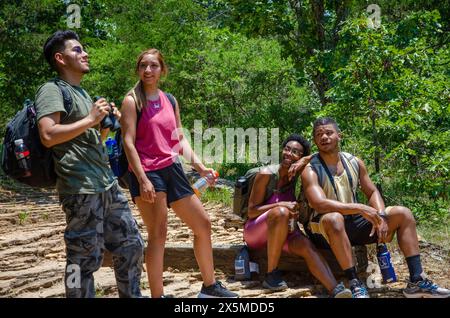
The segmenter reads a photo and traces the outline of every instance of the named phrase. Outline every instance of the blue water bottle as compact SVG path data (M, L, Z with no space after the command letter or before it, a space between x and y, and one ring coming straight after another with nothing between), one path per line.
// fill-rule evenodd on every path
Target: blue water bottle
M386 245L386 244L382 243L377 245L377 257L381 272L383 280L383 283L387 283L396 282L397 280L394 268L391 261L391 257Z
M115 176L119 176L119 159L118 146L116 140L111 138L109 136L105 143L107 150L109 158L109 162L112 170Z

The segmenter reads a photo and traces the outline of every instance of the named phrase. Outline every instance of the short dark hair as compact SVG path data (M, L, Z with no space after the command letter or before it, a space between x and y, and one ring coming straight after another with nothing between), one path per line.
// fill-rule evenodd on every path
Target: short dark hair
M294 133L294 134L289 135L283 142L282 144L282 148L284 148L287 144L287 143L291 141L295 141L302 145L303 147L303 156L307 156L310 154L311 148L310 142L307 140L302 136Z
M313 136L315 136L315 132L318 127L320 126L327 125L331 124L336 130L339 134L341 132L339 127L337 123L333 118L329 117L322 117L315 120L313 126Z
M44 55L47 61L54 70L58 71L54 57L55 53L62 52L65 48L65 42L68 40L75 40L79 41L79 37L74 31L68 30L63 31L59 30L49 37L44 45Z

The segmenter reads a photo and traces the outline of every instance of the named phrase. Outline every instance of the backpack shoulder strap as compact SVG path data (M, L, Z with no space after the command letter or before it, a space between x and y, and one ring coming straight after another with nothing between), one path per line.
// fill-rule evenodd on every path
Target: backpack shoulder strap
M278 164L274 164L266 167L272 172L271 178L269 184L270 185L272 186L273 192L277 191L278 193L282 193L286 192L289 188L295 187L296 181L297 183L298 178L297 176L291 181L285 185L278 189L277 188L278 183L279 179L279 171L280 165Z
M276 164L274 165L267 166L265 167L269 169L271 173L270 177L269 182L266 188L266 196L265 201L275 192L279 193L283 193L295 186L297 181L298 177L295 178L287 184L278 189L277 189L279 178L279 170L280 164Z
M66 114L62 120L60 121L67 119L71 112L73 108L73 101L71 96L67 88L62 85L61 86L55 78L53 81L55 84L60 90L62 94L63 98L63 102L66 113Z
M318 177L319 185L323 188L325 181L326 174L325 174L323 168L322 170L322 165L320 161L318 153L314 153L312 157L309 164Z
M134 99L136 114L137 114L136 127L137 128L141 115L142 112L138 110L137 103L136 99L135 98L132 94L127 95L131 97L132 97L133 101Z
M175 98L172 94L168 93L164 92L166 93L164 93L169 100L173 108L173 109L175 113L176 107L176 102Z
M269 176L269 180L265 190L265 194L264 201L266 201L273 193L276 188L278 181L278 170L275 169L276 164L272 166L262 166L249 169L245 174L245 177L248 181L249 186L248 189L248 196L250 196L256 176L264 169L268 169L270 172Z
M359 177L359 164L356 156L353 155L349 153L345 152L341 152L342 156L349 162L351 167L354 171L357 176Z

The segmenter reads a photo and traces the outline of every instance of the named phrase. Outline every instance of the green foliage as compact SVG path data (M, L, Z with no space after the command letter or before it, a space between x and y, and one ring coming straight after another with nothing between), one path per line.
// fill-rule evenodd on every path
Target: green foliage
M440 223L436 222L432 224L428 223L419 224L418 228L418 232L426 241L431 242L438 245L444 249L448 251L450 250L450 220L448 217L444 219Z
M203 193L201 197L201 201L206 203L207 202L221 203L225 206L230 207L232 206L232 202L233 194L228 188L215 187L213 188L209 188Z
M19 220L19 224L22 225L23 225L28 218L29 217L29 213L27 212L20 212L18 215Z
M310 136L313 121L317 116L328 115L336 118L344 132L343 149L364 158L374 181L381 187L388 204L409 205L421 223L446 221L450 196L450 151L448 145L450 139L449 2L401 0L396 2L381 0L377 2L381 9L381 27L373 30L367 27L367 1L283 0L278 1L208 0L168 0L162 1L134 0L125 2L116 0L81 1L81 28L76 30L89 53L91 71L84 79L82 85L92 95L104 96L120 105L123 97L136 81L134 65L139 52L151 47L160 48L169 66L169 73L161 88L174 94L179 101L183 125L192 131L195 120L202 120L203 128L217 127L225 135L226 128L280 128L280 141L290 133L295 132ZM21 108L25 97L33 97L37 88L53 75L42 55L42 47L48 36L57 30L66 28L66 7L71 1L50 0L30 1L2 1L0 5L0 100L1 105L0 128ZM244 173L255 164L243 163L224 163L217 166L223 176L233 178ZM210 140L202 140L204 146Z
M106 296L106 292L105 288L104 288L99 284L97 282L95 290L95 297L98 298L102 298Z
M41 6L41 1L33 0L31 1L20 1L12 2L4 1L0 3L0 40L2 44L0 48L0 99L3 111L0 115L0 127L3 128L6 121L22 107L22 103L25 97L33 97L35 89L49 76L49 71L45 64L41 50L46 38L45 33L59 26L60 15L63 5L60 1L46 1L45 5Z
M177 75L183 80L190 83L190 98L185 100L185 121L192 122L194 118L204 120L209 128L213 126L250 127L261 127L262 122L264 127L280 127L282 131L289 131L296 127L303 127L316 104L305 89L296 86L296 78L290 61L282 59L279 45L274 41L261 39L247 39L242 36L233 34L226 31L211 31L208 35L205 49L194 53L197 58L197 72L184 72Z
M2 45L0 49L0 100L3 110L0 116L0 125L1 131L9 118L22 108L22 103L25 98L34 99L34 95L38 87L50 78L54 76L43 56L43 46L47 38L58 29L66 29L67 12L64 2L59 0L33 0L29 1L16 1L12 2L4 1L0 3L0 41ZM85 0L80 3L82 7L82 28L76 30L87 48L98 43L99 38L107 38L108 30L105 28L109 25L96 17L103 17L105 8L104 1L92 1Z
M120 106L123 98L128 91L133 87L137 79L133 74L135 59L141 50L132 50L124 44L118 43L108 43L102 40L102 45L98 47L92 47L89 49L91 73L87 75L83 81L83 85L90 94L92 96L100 95L105 97L109 100L115 102L117 106Z
M450 98L448 70L444 65L448 64L450 53L448 45L442 38L442 31L437 11L413 13L398 23L383 23L379 29L368 29L365 18L348 20L339 36L346 41L341 42L336 49L346 63L334 72L334 86L326 93L333 102L327 105L321 112L335 117L349 137L348 143L360 146L356 154L367 159L376 175L378 183L386 185L384 194L388 202L394 199L396 194L402 194L404 204L410 206L419 220L441 220L448 213L450 152L447 145L450 129L450 119L449 104ZM417 199L417 193L421 193L421 198Z

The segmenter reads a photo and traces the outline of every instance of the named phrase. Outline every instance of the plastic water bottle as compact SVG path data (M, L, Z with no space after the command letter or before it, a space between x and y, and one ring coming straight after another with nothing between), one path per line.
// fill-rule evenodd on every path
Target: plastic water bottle
M209 187L208 179L212 181L213 180L219 177L219 173L216 171L213 172L215 173L210 173L205 177L203 177L199 179L194 183L192 187L195 194L199 197L201 196L202 192L204 192L205 189Z
M27 177L31 176L30 152L26 146L23 140L24 139L18 139L14 141L15 145L15 154L17 161L18 159L18 164L19 168L21 168L23 172L23 177Z
M109 136L105 143L107 150L109 158L110 165L113 172L115 176L119 176L119 157L118 148L116 140L111 138Z
M251 278L250 263L250 258L248 248L245 244L245 246L241 248L235 259L235 280L239 281L246 280L250 280Z
M396 282L397 280L396 276L395 271L391 262L391 257L386 245L386 244L382 243L377 245L377 257L381 272L383 280L383 283L387 283Z

